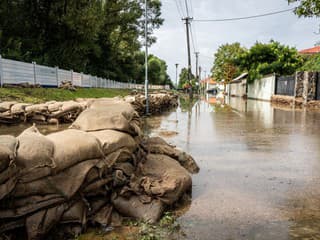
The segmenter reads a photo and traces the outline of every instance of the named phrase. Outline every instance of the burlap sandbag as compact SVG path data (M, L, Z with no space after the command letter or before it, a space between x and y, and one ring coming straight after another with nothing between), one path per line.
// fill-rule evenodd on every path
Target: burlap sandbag
M48 110L48 105L46 104L36 104L28 106L25 109L26 114L28 115L32 113L36 113L39 112L37 113L43 112L47 112Z
M62 215L67 207L67 204L60 204L62 205L55 206L51 208L45 209L37 212L32 215L27 217L25 226L27 232L28 240L38 240L45 239L47 233L55 226L59 223Z
M7 135L4 135L0 136L0 173L6 169L14 162L17 152L18 145L18 141L15 137Z
M86 225L87 219L87 212L88 208L83 200L79 200L75 202L63 213L60 223L59 221L60 224L77 223L83 226Z
M16 164L20 167L24 168L28 170L44 167L56 167L53 159L54 151L54 143L41 134L35 126L32 126L19 135L17 138L19 141L19 146L17 154Z
M85 160L92 159L100 159L105 158L99 140L91 134L81 131L73 129L63 131L47 135L47 138L53 142L55 147L54 159L56 164L55 172L58 172Z
M9 102L0 102L0 113L10 111L12 106L18 102L11 101Z
M43 178L39 180L27 183L18 183L11 195L17 198L37 195L59 194L66 199L70 199L79 189L82 185L88 173L100 160L95 159L81 162L71 167L64 170L56 175Z
M25 108L29 106L30 106L30 104L22 103L16 103L18 104L14 104L11 108L11 114L20 114L25 112Z
M147 148L146 151L155 154L163 154L168 156L176 160L186 169L191 173L194 174L199 172L199 168L192 156L184 152L165 142L162 138L158 137L154 137L152 138L148 138L146 141Z
M117 150L121 148L125 148L130 151L132 152L137 148L137 144L135 141L129 134L113 130L105 130L101 131L89 132L93 135L101 142L104 153L106 155Z
M186 191L190 189L192 185L192 181L191 177L187 171L175 160L165 155L148 154L147 161L140 166L141 173L144 176L141 185L146 193L150 196L155 196L163 202L170 205L177 201Z
M153 200L149 203L143 203L140 201L140 197L134 195L129 198L128 199L120 196L113 196L112 198L112 202L115 208L124 216L128 217L132 217L136 219L141 220L148 222L153 223L157 222L160 218L162 214L165 209L165 206L161 201L157 200Z
M101 102L97 101L92 104L89 109L82 112L77 119L70 128L77 129L85 131L113 130L122 131L128 133L133 136L141 134L141 130L139 126L139 117L136 111L135 112L131 105L123 102L121 103L117 103L106 101L102 106Z

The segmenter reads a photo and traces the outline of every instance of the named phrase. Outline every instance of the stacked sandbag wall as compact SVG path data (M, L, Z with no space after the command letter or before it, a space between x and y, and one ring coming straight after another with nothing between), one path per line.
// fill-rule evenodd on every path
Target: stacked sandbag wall
M65 101L63 102L51 101L39 104L33 104L21 103L13 101L8 101L0 102L0 124L16 124L26 122L47 124L72 123L78 117L81 112L88 108L95 99L78 99L74 101ZM178 106L177 96L169 92L167 93L154 93L150 94L149 103L149 113L153 114L162 112ZM136 94L123 98L125 99L115 98L110 101L124 101L130 103L140 115L144 115L146 109L145 105L146 103L144 95L140 94ZM109 99L105 99L106 102Z
M128 217L151 222L157 221L168 206L172 205L191 189L192 183L190 174L198 172L199 168L191 156L175 148L159 138L149 138L142 135L140 127L140 119L138 114L129 103L109 100L91 101L87 109L83 111L69 129L44 136L34 126L26 130L16 138L11 136L0 136L0 239L45 239L49 236L57 235L73 237L83 232L89 226L120 226L122 217Z

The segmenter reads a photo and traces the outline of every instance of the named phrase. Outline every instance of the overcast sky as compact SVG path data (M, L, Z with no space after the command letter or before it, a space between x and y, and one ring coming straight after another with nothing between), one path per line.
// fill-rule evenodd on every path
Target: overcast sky
M309 19L299 18L290 12L280 14L261 18L231 22L193 22L192 25L196 51L200 51L200 64L203 70L206 70L208 74L212 65L213 59L213 55L221 44L239 42L244 46L248 48L253 45L256 41L267 42L272 39L288 45L296 47L299 50L311 47L320 40L320 35L314 34L318 29L319 19ZM162 10L162 16L165 20L164 24L159 30L155 31L155 35L158 39L156 44L151 47L150 52L158 56L167 62L169 75L174 82L175 80L175 63L179 63L179 73L181 68L187 66L187 56L185 26L181 20L181 15L178 11L175 0L162 0L163 5ZM288 9L296 5L288 5L287 0L187 0L192 2L193 10L192 17L195 19L212 19L229 18L249 16L261 14ZM192 53L192 64L193 72L195 72L195 57ZM183 5L185 0L176 0ZM186 15L186 11L184 7L184 15ZM188 12L192 12L190 8Z

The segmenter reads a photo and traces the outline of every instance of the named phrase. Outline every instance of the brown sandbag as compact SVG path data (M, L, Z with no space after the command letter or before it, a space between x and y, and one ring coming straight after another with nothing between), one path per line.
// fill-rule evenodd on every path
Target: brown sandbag
M19 141L19 147L17 153L17 157L16 162L17 166L28 169L32 169L44 167L56 167L53 159L54 151L54 145L52 141L51 141L41 134L35 126L32 126L20 134L17 138Z
M39 211L32 215L27 217L25 225L27 233L28 239L29 240L39 240L44 239L44 238L49 231L60 222L61 217L63 213L67 207L67 204L62 204L57 206Z
M77 129L85 131L113 130L122 131L128 133L133 136L141 134L141 130L139 124L139 118L138 113L134 110L130 104L123 102L117 102L117 103L110 101L94 101L90 107L81 113L73 124L72 124L70 128Z
M195 161L192 157L192 156L184 152L177 149L165 142L162 138L158 137L154 137L152 138L148 138L146 142L147 148L146 150L151 153L156 154L161 154L166 155L176 160L186 169L191 173L193 174L198 173L200 169Z
M66 169L58 174L53 176L49 176L39 180L27 183L18 183L15 188L14 192L12 192L12 196L16 197L24 197L29 196L38 195L59 194L66 199L70 199L79 189L82 185L88 173L99 161L98 159L94 159L81 162L71 167Z
M157 222L160 218L162 214L165 209L165 206L161 201L157 200L153 200L149 203L142 203L139 198L141 197L133 195L128 199L125 198L120 196L113 196L112 198L112 202L114 206L117 210L118 211L125 216L130 217L148 222L153 223Z
M104 226L110 225L112 218L113 206L111 204L107 204L107 205L100 209L91 219L91 220L93 223L97 223Z
M14 162L17 152L18 145L18 141L15 137L7 135L4 135L0 136L0 173L6 169Z
M73 129L63 131L47 135L47 138L53 142L55 147L54 159L56 164L55 172L58 172L62 170L70 167L76 164L85 160L92 159L100 159L105 158L99 140L91 134L81 131Z
M12 177L14 178L11 178L6 182L2 184L0 184L0 200L1 200L5 197L12 192L15 187L17 182L17 178L16 177Z
M190 189L192 185L192 181L191 177L187 171L175 160L165 155L161 155L149 154L147 157L147 161L140 166L141 173L143 176L141 185L146 193L150 196L155 196L163 202L170 205L177 201L186 191Z
M72 206L63 213L61 220L59 223L61 224L76 223L81 224L82 226L86 225L87 219L87 207L83 200L79 200L72 204Z
M132 152L137 148L137 144L135 141L129 134L113 130L104 130L102 131L97 131L91 132L89 133L93 135L101 142L104 153L106 155L117 150L121 148L126 148L130 151Z

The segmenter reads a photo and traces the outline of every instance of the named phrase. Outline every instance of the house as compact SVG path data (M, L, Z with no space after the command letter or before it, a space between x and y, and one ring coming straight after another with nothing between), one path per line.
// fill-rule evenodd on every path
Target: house
M248 73L244 73L239 76L231 81L228 85L228 92L229 96L246 97L247 93L247 79Z
M223 89L223 84L222 82L218 82L214 79L210 77L207 78L200 81L202 82L200 82L202 89L203 89L207 92L211 92L216 91L214 92L222 91Z
M316 46L312 48L306 49L299 51L299 54L304 55L312 55L320 53L320 46Z

